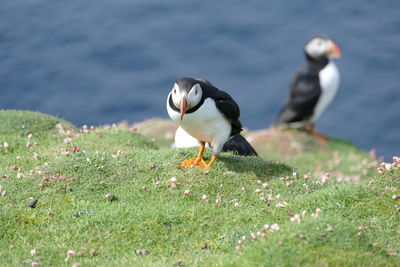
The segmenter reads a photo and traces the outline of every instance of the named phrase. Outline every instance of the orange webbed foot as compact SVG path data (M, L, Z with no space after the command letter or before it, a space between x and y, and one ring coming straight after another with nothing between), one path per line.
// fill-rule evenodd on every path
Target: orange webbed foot
M304 128L305 130L317 139L320 143L321 144L327 144L329 141L329 139L325 136L317 131L312 125L306 125Z
M208 166L205 161L201 158L194 158L186 160L182 162L181 162L180 166L183 168L199 168L203 169L208 167Z

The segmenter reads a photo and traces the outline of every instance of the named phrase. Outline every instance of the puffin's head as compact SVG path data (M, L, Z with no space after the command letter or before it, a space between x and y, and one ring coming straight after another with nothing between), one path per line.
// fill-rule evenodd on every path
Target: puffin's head
M323 36L314 36L307 42L304 49L305 49L305 53L310 57L314 59L325 58L330 59L334 58L338 58L341 56L341 52L339 48L334 42L327 38Z
M191 78L183 78L177 81L176 81L172 90L171 93L173 103L176 107L180 109L181 119L182 120L187 110L197 105L201 101L203 92L199 81Z

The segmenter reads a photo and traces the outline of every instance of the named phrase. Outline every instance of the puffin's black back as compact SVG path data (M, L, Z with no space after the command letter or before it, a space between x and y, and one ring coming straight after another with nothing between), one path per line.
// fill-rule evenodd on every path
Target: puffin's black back
M275 123L277 124L299 122L307 120L311 118L320 96L321 92L319 73L329 62L327 58L322 58L314 59L307 55L307 64L302 67L295 75L289 90L289 96L286 104L282 108L277 117Z
M197 82L201 86L203 93L202 98L199 104L187 110L186 113L191 113L196 111L204 102L206 98L210 98L214 100L217 108L228 120L231 124L232 128L230 136L234 136L238 134L242 131L242 125L239 119L240 114L240 110L238 105L229 94L219 89L214 86L208 81L204 79L182 78L176 82L180 88L186 88L191 89Z

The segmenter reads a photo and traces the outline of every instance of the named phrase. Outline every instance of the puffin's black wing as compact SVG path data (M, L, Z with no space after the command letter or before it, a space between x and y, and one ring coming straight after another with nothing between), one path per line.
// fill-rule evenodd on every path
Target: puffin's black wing
M227 141L224 145L222 151L225 152L233 152L238 155L243 156L258 156L255 150L254 149L242 135L238 134Z
M233 136L239 134L242 130L242 125L240 121L239 122L240 110L238 104L234 101L230 95L223 91L219 90L215 90L211 96L210 96L215 102L216 106L221 113L229 120L232 126L232 128L230 136Z
M276 119L276 124L286 123L299 122L309 119L313 114L314 109L316 105L321 94L321 90L318 71L310 68L306 67L297 72L290 87L289 99L286 104L281 110Z
M198 78L194 80L196 80L200 82L203 89L203 97L208 97L212 98L215 102L217 108L230 122L232 126L232 130L231 131L230 136L238 135L242 130L242 125L239 119L240 114L240 110L238 105L229 94L217 88L211 84L208 80Z

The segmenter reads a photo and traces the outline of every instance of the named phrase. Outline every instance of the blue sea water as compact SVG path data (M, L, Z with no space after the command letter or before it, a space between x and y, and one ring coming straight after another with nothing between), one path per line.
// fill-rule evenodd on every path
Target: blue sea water
M87 0L83 1L37 0L1 0L0 5L0 108L36 110L61 117L78 125L111 123L123 120L135 122L154 117L166 118L165 101L174 81L184 76L206 78L218 87L230 93L240 105L242 123L251 130L261 129L270 125L285 99L289 82L297 68L304 63L303 45L314 34L326 34L340 46L343 57L336 61L342 78L339 94L317 123L317 128L327 135L349 139L366 150L376 147L378 155L392 156L400 152L400 1L393 0L371 1L352 0L322 1L301 0L297 1L239 1L235 0L205 1L178 0L166 1L134 0Z

